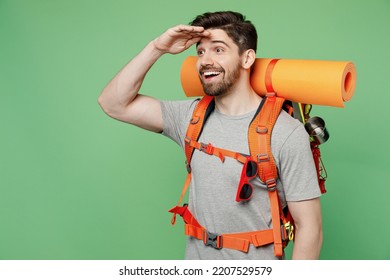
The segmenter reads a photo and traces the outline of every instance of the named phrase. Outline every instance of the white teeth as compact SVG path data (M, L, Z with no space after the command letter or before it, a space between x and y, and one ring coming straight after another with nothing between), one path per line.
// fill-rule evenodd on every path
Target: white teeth
M206 76L214 75L218 75L221 73L219 72L215 72L211 71L209 72L204 72L205 77Z

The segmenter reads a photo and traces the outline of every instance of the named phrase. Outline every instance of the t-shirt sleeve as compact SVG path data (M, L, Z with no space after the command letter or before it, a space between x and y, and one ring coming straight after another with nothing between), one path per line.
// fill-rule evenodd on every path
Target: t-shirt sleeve
M184 146L184 138L186 133L187 127L192 116L193 111L195 107L199 100L195 98L195 100L168 101L160 101L161 105L163 121L163 130L162 135L166 136L174 141L182 147Z
M302 125L298 125L291 133L283 145L279 155L280 167L280 179L283 185L286 199L288 201L298 201L311 199L319 197L321 194L318 183L318 179L310 146L309 136Z

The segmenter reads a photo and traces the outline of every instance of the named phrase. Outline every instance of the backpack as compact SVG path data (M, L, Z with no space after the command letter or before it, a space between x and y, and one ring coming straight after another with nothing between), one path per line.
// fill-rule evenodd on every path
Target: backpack
M325 182L327 174L321 159L321 154L318 146L328 139L329 135L324 126L320 127L310 122L309 113L313 104L343 107L343 102L351 99L355 90L356 72L354 64L349 62L273 59L261 59L256 59L251 77L251 84L257 93L264 97L255 116L248 129L248 137L250 152L249 157L236 152L223 149L207 144L198 142L203 126L214 107L214 98L209 96L203 96L196 107L186 133L185 144L186 166L188 172L180 198L177 205L168 211L174 214L170 223L175 224L177 213L183 218L186 235L203 241L206 246L211 246L216 249L228 248L248 252L250 244L257 247L274 243L274 255L282 258L283 250L294 237L294 221L287 207L282 209L276 186L278 174L274 159L271 150L271 136L272 130L282 108L299 120L304 124L311 137L311 147L321 193L326 193ZM257 168L257 174L267 186L270 202L272 221L272 229L247 232L220 234L212 233L202 226L188 209L188 204L180 205L191 181L191 159L194 149L219 157L223 161L226 156L236 159L246 165L249 159L256 162ZM183 63L181 74L182 87L187 96L200 96L204 95L196 70L196 57L188 57ZM314 90L317 94L313 95Z
M271 150L271 136L273 127L283 107L291 112L291 108L284 98L278 97L274 94L268 94L262 101L248 129L248 137L250 152L250 159L256 162L258 175L262 181L266 184L270 201L272 221L272 229L261 230L257 231L236 233L220 234L211 233L200 224L193 215L188 208L188 204L181 205L182 200L187 190L191 180L191 160L194 150L197 149L202 152L219 157L223 161L225 157L230 157L236 159L244 164L248 161L248 157L240 153L212 146L212 144L207 144L198 142L203 126L215 105L213 97L205 96L198 103L194 111L187 130L185 141L186 166L188 173L178 204L168 211L173 213L172 224L175 224L177 213L182 217L185 225L185 234L203 241L206 246L211 246L217 249L226 248L239 250L244 252L248 252L250 243L256 247L274 243L274 255L280 257L283 255L283 249L294 237L294 222L287 207L282 209L276 185L278 174L274 159ZM319 150L317 145L313 145L312 147ZM320 178L324 182L325 178Z

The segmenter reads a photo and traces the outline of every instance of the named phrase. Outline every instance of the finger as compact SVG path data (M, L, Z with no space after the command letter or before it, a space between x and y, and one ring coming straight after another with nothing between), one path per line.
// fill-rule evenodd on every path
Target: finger
M190 46L199 42L204 38L207 38L211 36L211 33L208 31L203 31L203 32L195 34L191 34L191 36L185 44L186 48L189 48Z
M202 37L195 37L187 41L185 45L186 49L197 43L201 40Z
M204 30L201 34L202 37L210 37L211 36L211 32L207 30Z
M199 26L183 25L179 25L175 27L177 28L177 29L181 31L200 32L201 32L205 29L203 27Z
M180 26L176 26L174 29L175 32L189 34L201 34L205 31L203 27L196 26L182 25L178 25Z

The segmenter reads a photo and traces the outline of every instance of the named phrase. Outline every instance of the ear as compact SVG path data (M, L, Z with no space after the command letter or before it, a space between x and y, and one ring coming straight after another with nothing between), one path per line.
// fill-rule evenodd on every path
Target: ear
M253 49L249 49L245 51L244 52L242 55L242 67L245 69L250 69L253 64L254 63L256 58L256 54L254 50Z

